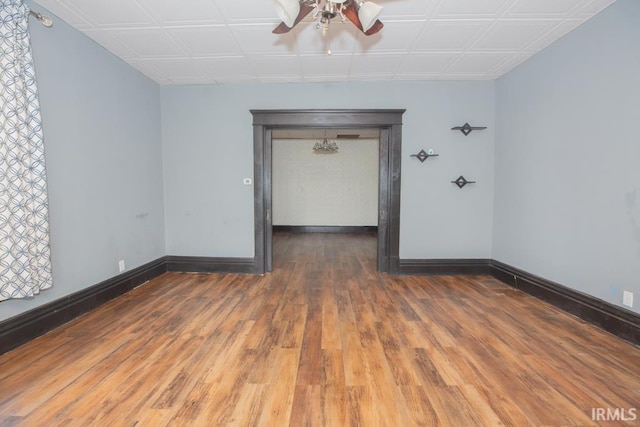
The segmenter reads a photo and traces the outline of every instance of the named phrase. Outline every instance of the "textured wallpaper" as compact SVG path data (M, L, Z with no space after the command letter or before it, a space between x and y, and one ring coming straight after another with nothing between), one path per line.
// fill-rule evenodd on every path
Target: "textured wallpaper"
M273 168L272 177L273 225L341 226L377 226L378 194L378 140L337 140L339 150L338 154L324 155L314 154L312 148L316 140L298 140L284 139L273 141Z

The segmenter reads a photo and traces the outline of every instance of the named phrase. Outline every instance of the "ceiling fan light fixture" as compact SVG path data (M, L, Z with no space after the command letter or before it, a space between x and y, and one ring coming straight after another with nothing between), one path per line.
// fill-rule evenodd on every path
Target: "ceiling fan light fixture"
M376 4L372 2L367 2L363 1L359 3L358 16L361 22L364 32L368 31L373 26L383 10L383 7Z
M327 33L332 20L339 17L343 23L348 20L367 36L378 33L384 25L377 19L384 8L372 2L361 0L272 0L282 22L271 32L275 34L286 34L296 25L302 21L311 13L312 19L316 24L316 28L322 30L323 36Z
M284 22L287 27L291 28L294 26L296 18L297 18L300 12L300 2L297 0L273 0L273 3L276 9L279 18Z

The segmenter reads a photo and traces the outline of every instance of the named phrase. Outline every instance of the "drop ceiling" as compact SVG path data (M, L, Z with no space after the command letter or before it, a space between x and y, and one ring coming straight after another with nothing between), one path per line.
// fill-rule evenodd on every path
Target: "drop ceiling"
M212 84L255 82L307 82L397 80L490 80L499 77L612 4L616 0L374 0L385 9L380 18L385 27L375 36L364 36L351 23L333 19L328 36L323 38L309 16L285 36L270 33L279 23L271 0L36 0L32 8L44 7L161 85ZM333 51L331 56L326 54L328 46Z

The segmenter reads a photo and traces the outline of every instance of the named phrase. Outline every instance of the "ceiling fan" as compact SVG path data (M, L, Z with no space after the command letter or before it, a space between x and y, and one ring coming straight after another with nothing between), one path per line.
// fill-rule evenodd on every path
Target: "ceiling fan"
M288 32L308 15L313 12L313 18L318 20L317 27L322 28L323 34L327 33L331 19L339 16L344 22L347 18L351 22L366 35L369 36L377 33L383 28L383 24L378 20L383 8L373 2L360 0L273 0L278 16L283 22L273 30L273 34L282 34Z

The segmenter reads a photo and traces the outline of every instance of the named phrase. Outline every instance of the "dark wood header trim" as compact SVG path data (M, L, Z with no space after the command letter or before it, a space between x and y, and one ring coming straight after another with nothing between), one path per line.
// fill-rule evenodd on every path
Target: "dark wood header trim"
M402 125L402 115L407 110L401 109L392 109L360 110L348 109L340 110L333 109L331 110L249 110L253 116L253 124L258 125L274 127L359 127L374 127L398 125Z

